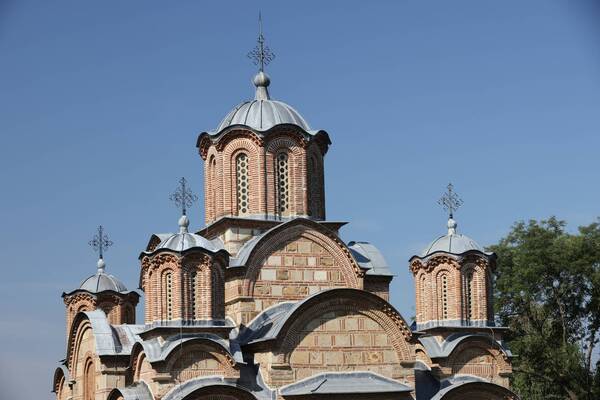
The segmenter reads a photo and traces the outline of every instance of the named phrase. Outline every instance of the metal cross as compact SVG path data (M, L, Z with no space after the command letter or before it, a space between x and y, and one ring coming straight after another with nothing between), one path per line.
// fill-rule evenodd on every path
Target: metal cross
M259 35L257 41L258 43L253 50L248 53L247 57L251 59L255 65L259 66L259 71L264 71L264 66L269 64L275 57L275 54L271 51L269 47L264 44L265 41L262 30L262 19L260 11L259 14Z
M109 239L108 235L104 233L104 229L102 225L100 225L97 230L97 233L89 243L90 246L99 254L99 258L103 260L103 254L109 247L113 245L113 242Z
M438 200L438 204L439 204L449 213L449 217L453 219L453 213L463 204L463 200L454 192L452 183L449 183L447 187L447 192Z
M180 208L182 212L182 215L186 215L187 208L191 206L195 202L199 199L188 187L186 178L182 177L179 181L179 185L175 192L169 196L170 200L174 202L178 208Z

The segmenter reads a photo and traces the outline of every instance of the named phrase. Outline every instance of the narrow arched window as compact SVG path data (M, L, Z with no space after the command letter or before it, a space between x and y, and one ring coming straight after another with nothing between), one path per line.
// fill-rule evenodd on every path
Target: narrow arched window
M428 316L427 311L427 307L426 286L426 278L427 277L423 276L420 283L420 299L421 317L423 321L427 320Z
M210 185L209 183L210 191L209 195L210 201L210 209L212 212L212 218L215 219L217 211L217 200L218 186L216 183L216 160L214 156L213 156L209 165L209 173Z
M281 215L287 212L289 208L289 181L288 156L286 152L282 152L277 154L276 159L276 163L275 167L276 171L277 212Z
M474 275L472 270L469 270L464 276L463 287L464 285L464 296L465 312L466 320L469 321L474 318L474 285Z
M197 271L192 271L191 273L190 286L190 299L191 315L193 320L197 319L197 302L196 300L198 284L198 276Z
M165 298L165 314L167 320L171 320L173 317L173 281L171 272L167 272L164 276L164 288L166 297Z
M441 278L441 303L442 319L447 319L448 317L448 279L447 275L443 274Z
M247 214L249 210L249 169L248 156L244 153L240 153L236 158L236 180L237 202L237 207L238 215Z
M84 371L83 388L84 400L95 400L95 370L93 361L90 359L88 359L85 364Z

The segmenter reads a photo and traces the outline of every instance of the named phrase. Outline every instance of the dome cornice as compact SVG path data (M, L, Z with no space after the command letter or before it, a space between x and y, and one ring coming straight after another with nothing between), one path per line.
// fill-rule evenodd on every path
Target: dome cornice
M235 125L229 126L218 132L203 132L199 134L196 145L202 158L205 160L208 154L209 149L212 145L216 145L218 150L222 150L227 143L237 138L247 138L251 140L259 146L263 146L280 135L288 135L300 139L304 147L308 146L311 142L316 142L320 149L322 154L325 155L331 142L328 134L325 130L311 131L307 131L296 125L292 124L278 124L265 131L259 131L249 126L243 125Z

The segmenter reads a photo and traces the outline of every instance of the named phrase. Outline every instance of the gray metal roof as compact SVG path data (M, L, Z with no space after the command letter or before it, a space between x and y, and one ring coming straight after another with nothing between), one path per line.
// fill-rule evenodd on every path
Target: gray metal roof
M224 379L223 377L215 376L211 377L201 377L188 380L178 385L176 385L163 396L161 400L181 400L200 389L213 386L229 387L241 390L250 393L260 400L272 400L273 392L266 387L252 388L246 387L241 380L237 382Z
M197 234L188 232L189 220L185 215L180 218L179 223L180 228L178 233L173 233L153 234L157 237L162 240L161 241L154 250L142 252L145 254L149 254L157 252L161 250L167 250L181 252L194 248L200 248L215 253L223 249L221 241L217 239L211 241Z
M99 356L129 354L131 353L131 349L138 337L137 335L145 328L141 325L110 325L106 316L102 310L95 310L82 313L87 317L91 324L94 335L95 344L96 348L96 352Z
M470 339L483 339L489 341L494 345L501 349L508 357L512 357L512 354L503 341L496 340L489 335L485 334L459 333L450 334L441 344L434 336L422 336L418 338L419 342L422 344L430 358L447 358L457 346L464 341Z
M353 257L360 266L368 269L366 273L368 275L389 276L393 276L393 275L382 253L373 245L367 242L360 242L350 241L348 245Z
M97 273L87 278L83 281L79 287L80 290L85 290L91 293L97 293L108 290L123 293L129 292L128 291L127 287L118 279L115 276L99 271Z
M255 77L253 81L256 87L255 99L250 101L243 102L230 111L218 126L215 132L219 132L230 126L237 125L244 125L258 131L265 131L277 125L284 124L292 124L301 127L304 131L309 132L310 128L305 119L292 107L284 102L273 100L270 97L267 89L270 83L270 79L265 73L261 71Z
M409 392L413 389L407 385L371 372L361 371L359 372L328 372L315 375L285 386L280 389L280 394L284 396L296 396L322 394L350 394L389 393Z
M141 344L147 357L150 362L164 361L169 355L181 345L195 341L207 340L218 345L230 354L237 363L244 363L239 344L234 340L227 340L210 333L192 333L188 334L179 334L168 337L163 343L156 338L146 340L138 339L137 342Z
M485 253L484 249L481 246L468 236L460 234L456 232L457 224L454 219L450 218L448 221L448 234L439 237L429 244L421 253L420 257L423 258L435 253L441 252L458 255L471 251L477 251L491 256L494 253Z
M508 395L509 394L514 396L514 398L518 398L515 394L508 389L504 387L475 376L463 375L441 381L441 390L436 393L430 400L440 400L444 398L447 393L466 385L483 387L487 387L492 390L501 392Z
M108 397L109 399L119 397L116 395L120 394L124 400L155 400L148 386L145 382L141 381L134 385L122 388L115 388L110 392Z
M238 342L242 345L271 340L277 338L282 328L290 317L305 304L320 296L329 295L336 293L340 296L351 292L368 296L372 296L380 301L380 298L369 292L357 289L347 288L335 288L333 289L323 290L296 302L285 302L274 305L268 308L262 312L249 323L240 333L238 337Z

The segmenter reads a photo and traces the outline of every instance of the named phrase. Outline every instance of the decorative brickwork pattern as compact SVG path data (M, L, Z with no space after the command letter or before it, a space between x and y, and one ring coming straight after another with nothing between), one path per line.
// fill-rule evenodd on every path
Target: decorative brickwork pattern
M493 307L491 303L492 290L491 279L492 264L483 256L472 255L463 258L438 255L426 260L416 260L411 263L411 270L415 276L416 294L416 315L418 324L424 324L432 321L459 320L466 324L478 321L493 321Z

